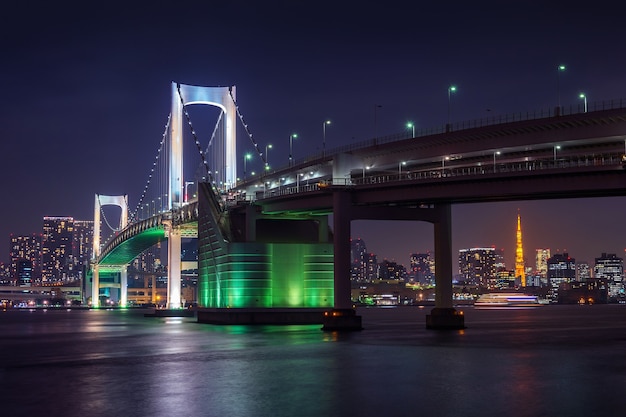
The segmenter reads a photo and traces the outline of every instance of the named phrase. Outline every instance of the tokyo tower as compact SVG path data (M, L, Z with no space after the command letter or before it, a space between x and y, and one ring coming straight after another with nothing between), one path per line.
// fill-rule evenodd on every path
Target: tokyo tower
M522 242L521 219L519 212L518 211L517 221L516 244L515 270L515 276L520 277L521 281L521 286L524 287L526 286L526 282L524 262L523 247Z

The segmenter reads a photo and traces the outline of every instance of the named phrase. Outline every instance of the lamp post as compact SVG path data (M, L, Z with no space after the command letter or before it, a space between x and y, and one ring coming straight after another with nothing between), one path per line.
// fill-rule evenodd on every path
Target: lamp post
M265 166L267 171L269 168L269 155L268 150L271 149L272 149L272 144L268 144L266 145L265 154Z
M289 136L289 166L292 166L292 162L293 156L292 158L293 140L295 138L297 138L297 134L294 133Z
M584 100L584 113L588 112L587 111L587 98L585 94L580 92L579 97L580 98Z
M493 166L494 174L496 171L496 156L501 154L500 150L493 153Z
M448 87L448 120L446 128L446 131L449 131L450 127L450 122L451 104L451 93L455 92L456 90L456 86L452 85Z
M247 161L247 160L251 159L251 154L248 153L244 155L244 165L243 176L244 180L246 179Z
M193 184L195 183L192 181L185 181L185 189L184 198L185 202L188 202L188 185Z
M560 145L556 145L555 147L554 145L554 161L556 161L557 157L556 159L557 154L557 150L561 148L561 146Z
M557 105L558 103L557 111L557 115L561 115L561 111L560 90L560 73L565 71L566 67L565 65L559 65L557 68Z
M406 126L407 128L412 130L412 138L416 137L415 136L415 126L413 122L407 122Z
M330 120L327 120L323 122L323 151L322 153L324 158L325 156L325 151L326 133L326 125L332 124Z
M407 162L403 161L398 163L400 164L398 165L399 169L399 175L401 175L402 171L402 166L407 164L405 163Z

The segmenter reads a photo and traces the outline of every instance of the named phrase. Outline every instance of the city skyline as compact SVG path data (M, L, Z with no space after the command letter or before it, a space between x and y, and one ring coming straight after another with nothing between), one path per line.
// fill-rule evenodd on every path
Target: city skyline
M97 12L61 4L38 4L35 12L28 3L7 5L8 22L0 29L5 61L0 73L6 81L0 128L5 162L0 166L6 202L0 210L0 260L7 261L9 233L25 235L36 232L44 216L68 216L89 221L93 215L93 194L128 194L132 207L137 202L153 161L169 113L171 81L199 85L236 85L239 108L261 148L271 143L270 164L287 165L290 134L299 134L293 145L295 159L320 151L323 138L328 149L406 130L406 122L413 121L416 131L461 121L553 108L559 103L569 108L583 105L579 95L583 91L590 103L626 97L623 70L626 58L618 54L624 39L619 18L610 7L593 14L575 4L566 8L530 1L511 12L503 3L492 2L468 5L410 5L392 1L383 8L360 4L286 4L282 2L215 4L191 1L176 8L154 4L99 5ZM565 250L588 263L603 252L623 254L626 243L622 215L625 197L603 198L458 205L452 208L453 253L462 247L493 246L503 249L508 266L513 263L517 209L521 213L527 263L538 246ZM353 222L352 237L362 237L379 257L407 264L409 253L433 250L432 225L388 221L375 223ZM241 155L251 149L251 142L240 130L238 144ZM206 141L212 129L200 122L197 129ZM260 169L261 161L253 160L249 169ZM193 112L194 121L203 117L203 112ZM458 87L450 96L449 86Z
M577 263L585 262L593 265L594 259L608 253L622 258L626 249L619 246L626 225L611 225L612 220L605 217L600 208L591 222L587 223L579 232L588 238L572 242L572 246L555 244L561 242L559 230L567 228L569 224L578 220L565 210L568 204L576 203L577 199L566 199L562 200L549 200L542 202L520 202L481 204L472 204L476 214L484 211L483 215L492 218L499 216L505 218L511 214L511 207L516 206L514 225L510 227L512 236L501 236L499 230L488 233L481 232L480 240L472 242L471 237L479 234L471 224L464 226L467 238L459 238L453 234L453 260L460 250L483 247L502 249L507 270L515 270L516 231L517 215L521 216L525 266L535 268L535 253L537 249L549 249L552 255L565 252L577 259ZM377 255L379 263L386 259L408 267L410 255L417 253L434 253L432 225L424 222L416 222L388 220L384 221L352 221L352 239L361 239L365 242L368 252ZM549 209L557 213L553 218L541 216L541 211L530 210L531 213L539 213L539 216L533 215L530 220L534 222L540 222L538 227L546 233L542 235L526 237L524 215L519 207L533 204L547 204ZM599 240L595 238L605 228L613 228L617 239L610 241ZM593 198L600 203L609 204L619 198L613 197ZM591 240L595 246L590 246L591 250L584 250L586 240ZM42 235L41 229L22 236ZM453 224L459 221L455 215L456 206L453 206ZM456 274L456 263L452 267ZM85 221L74 218L74 221ZM20 236L14 233L9 236ZM416 249L411 251L412 244ZM462 214L468 214L465 209Z

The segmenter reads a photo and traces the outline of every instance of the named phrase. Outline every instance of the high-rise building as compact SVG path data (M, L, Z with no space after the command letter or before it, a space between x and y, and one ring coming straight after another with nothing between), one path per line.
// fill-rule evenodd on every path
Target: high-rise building
M73 241L73 266L74 274L73 278L83 281L83 279L89 267L93 250L93 241L94 225L93 221L78 220L74 220Z
M41 250L41 243L42 239L41 235L35 234L22 236L14 235L10 235L10 271L12 281L17 282L19 278L18 275L18 262L26 260L30 262L30 278L33 283L40 282L41 280L41 259L42 255Z
M558 292L559 286L563 283L568 283L575 280L576 275L575 258L571 258L567 252L562 253L558 253L549 258L547 262L548 271L547 272L547 277L549 282L550 288L548 293L548 297L555 301L558 297Z
M367 267L368 255L365 242L360 238L355 239L351 239L351 260L352 280L358 282L367 282Z
M591 279L592 278L591 273L591 268L588 262L582 261L580 261L576 263L576 281L586 281Z
M603 253L599 258L595 258L594 273L594 277L597 279L605 279L608 285L608 294L609 298L624 297L623 265L623 259L616 256L616 254L611 254Z
M43 217L43 224L42 247L42 282L45 284L57 284L72 281L74 280L73 241L74 221L72 217Z
M459 250L459 272L461 280L468 284L475 284L487 287L493 287L497 281L497 270L496 265L501 262L503 255L502 250L498 250L494 248L472 248L470 249L463 249Z
M518 212L517 220L516 243L515 271L515 277L520 280L520 285L525 288L526 285L526 275L524 257L522 240L521 219L520 215Z
M24 286L28 287L32 285L32 279L33 271L32 262L27 259L19 259L17 262L17 273L16 271L17 280L16 285L20 286Z
M395 262L387 260L383 260L380 264L379 269L379 279L388 281L389 280L396 280L400 281L405 279L406 272L404 265L400 265Z
M410 269L409 276L416 282L427 285L434 284L434 259L430 253L416 253L410 255Z
M536 249L536 271L539 276L543 278L547 278L547 272L548 268L547 265L547 261L550 257L550 248L542 248L540 249Z

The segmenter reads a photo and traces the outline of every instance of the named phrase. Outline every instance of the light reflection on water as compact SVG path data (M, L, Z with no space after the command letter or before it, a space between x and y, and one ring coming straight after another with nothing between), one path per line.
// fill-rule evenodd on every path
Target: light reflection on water
M552 306L534 310L483 310L463 308L468 329L455 331L426 331L424 319L430 308L361 309L364 331L345 333L320 331L320 325L269 326L219 326L196 323L194 318L147 318L137 311L68 311L0 312L0 389L3 410L11 410L10 415L61 415L63 410L72 410L70 415L98 415L299 416L533 416L620 415L620 397L605 394L623 386L626 364L622 357L626 347L626 307L596 305L591 308Z

